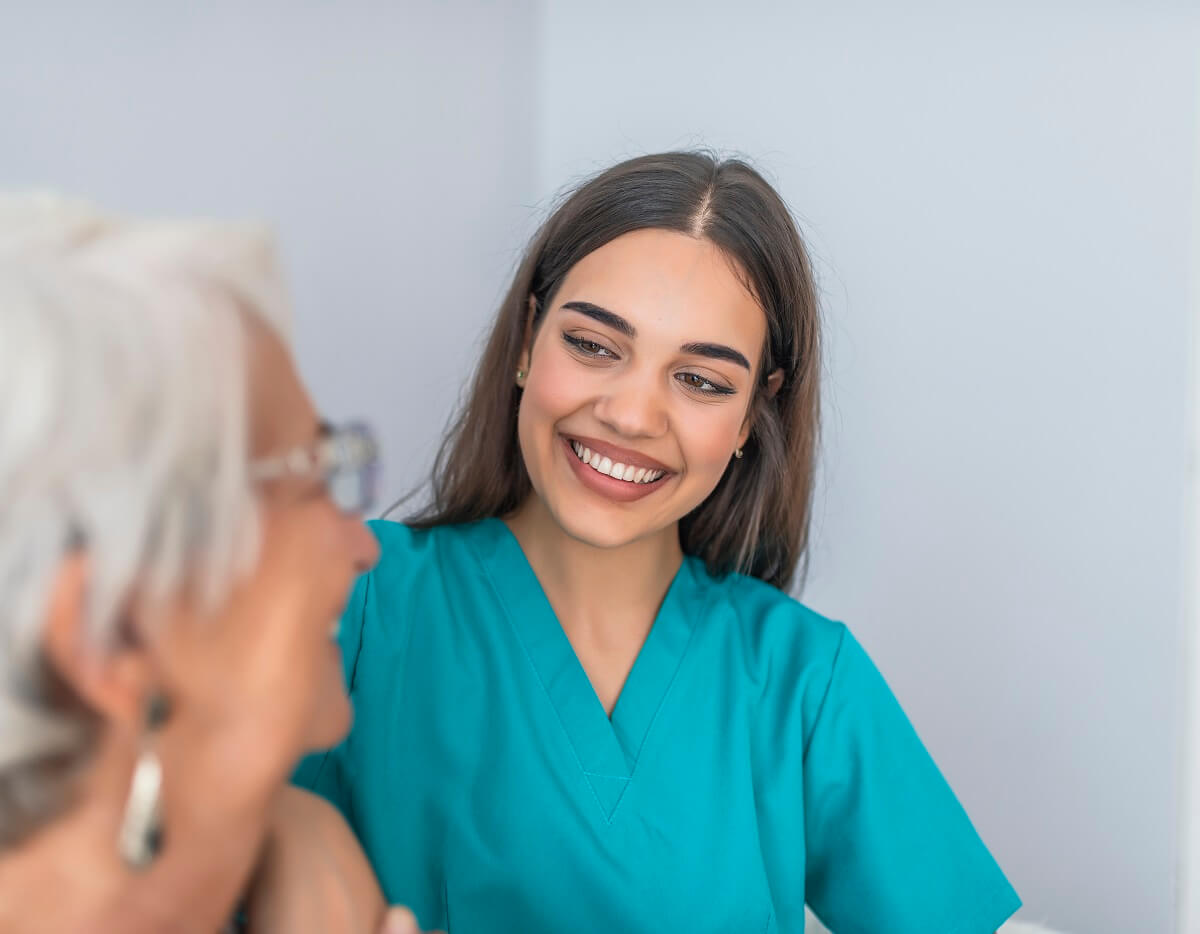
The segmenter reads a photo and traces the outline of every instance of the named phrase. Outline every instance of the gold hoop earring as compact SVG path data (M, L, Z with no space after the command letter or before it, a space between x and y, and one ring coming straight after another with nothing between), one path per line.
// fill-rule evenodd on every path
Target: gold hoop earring
M744 455L743 449L740 447L735 449L734 456L738 459L742 459Z

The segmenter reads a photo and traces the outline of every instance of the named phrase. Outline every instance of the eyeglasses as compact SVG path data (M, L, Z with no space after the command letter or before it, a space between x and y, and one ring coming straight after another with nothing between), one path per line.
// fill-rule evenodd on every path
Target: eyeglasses
M296 448L286 453L257 460L250 465L251 478L261 482L289 475L321 477L335 506L347 515L360 515L366 512L374 502L379 460L379 446L373 433L367 425L356 422L337 427L323 426L324 435L314 443Z

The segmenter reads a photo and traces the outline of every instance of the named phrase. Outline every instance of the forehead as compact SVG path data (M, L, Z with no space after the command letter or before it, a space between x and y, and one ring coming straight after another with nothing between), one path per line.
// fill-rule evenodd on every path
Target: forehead
M247 336L250 377L251 447L255 455L263 455L312 440L317 426L317 416L312 403L300 380L290 353L281 339L271 330L260 323L252 322L247 326Z
M569 272L556 298L556 305L573 300L586 300L622 315L638 329L639 337L645 332L674 332L683 340L718 340L751 345L754 358L766 332L765 314L745 284L735 261L709 240L671 231L651 229L632 232L618 237L584 257Z

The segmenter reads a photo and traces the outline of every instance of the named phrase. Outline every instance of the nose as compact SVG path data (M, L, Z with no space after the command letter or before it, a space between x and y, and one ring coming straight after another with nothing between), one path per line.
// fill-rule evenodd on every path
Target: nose
M594 413L599 420L615 432L625 437L636 438L650 438L660 436L666 432L668 423L667 410L663 396L664 388L656 375L648 370L641 372L631 370L614 379L607 392L595 402Z
M375 566L379 558L380 550L378 542L373 534L361 518L355 517L347 520L347 543L357 574L365 573Z

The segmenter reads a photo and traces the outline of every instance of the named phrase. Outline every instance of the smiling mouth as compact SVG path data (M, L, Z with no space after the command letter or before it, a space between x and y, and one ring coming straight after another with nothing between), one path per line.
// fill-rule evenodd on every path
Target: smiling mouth
M591 450L578 441L570 440L570 447L580 461L594 471L614 479L633 484L648 484L656 482L664 476L665 470L651 469L618 463L614 463L611 459Z

